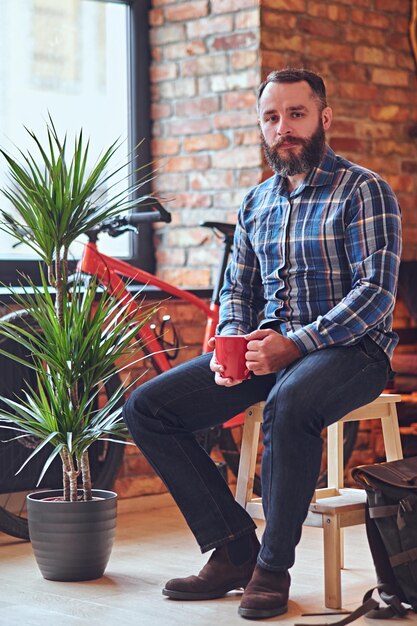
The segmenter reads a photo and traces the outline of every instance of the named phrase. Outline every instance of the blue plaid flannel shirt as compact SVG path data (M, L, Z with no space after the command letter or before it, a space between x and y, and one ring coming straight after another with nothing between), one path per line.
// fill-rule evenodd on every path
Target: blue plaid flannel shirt
M392 329L392 317L395 300L401 250L401 215L397 200L389 185L378 175L336 155L328 145L321 163L308 174L300 186L288 194L285 179L277 174L254 188L246 195L238 214L232 259L228 266L221 295L220 318L217 332L224 334L245 334L268 322L284 322L287 336L297 343L303 354L335 345L352 345L367 333L391 358L398 339Z

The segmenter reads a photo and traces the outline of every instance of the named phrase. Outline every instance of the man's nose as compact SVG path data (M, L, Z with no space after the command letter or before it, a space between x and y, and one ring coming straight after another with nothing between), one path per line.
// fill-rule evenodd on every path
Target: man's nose
M284 135L291 134L291 127L287 120L281 119L277 125L276 127L276 131L277 135L281 136Z

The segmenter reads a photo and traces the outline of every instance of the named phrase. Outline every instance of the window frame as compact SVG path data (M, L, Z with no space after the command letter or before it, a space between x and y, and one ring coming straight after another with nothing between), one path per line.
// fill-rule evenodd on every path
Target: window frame
M131 176L135 177L134 170L141 170L141 176L151 172L151 128L150 105L150 81L149 77L150 55L148 13L151 6L151 0L94 0L100 2L111 2L115 4L125 4L128 8L127 38L128 52L128 139L129 151L133 151L138 144L142 142L132 167ZM132 235L132 254L126 261L151 273L155 272L155 255L153 242L152 225L145 224L141 227L138 235ZM0 282L7 285L18 285L21 281L19 277L28 276L37 284L40 280L39 261L27 259L0 259ZM151 193L151 182L141 187L140 194L145 195Z

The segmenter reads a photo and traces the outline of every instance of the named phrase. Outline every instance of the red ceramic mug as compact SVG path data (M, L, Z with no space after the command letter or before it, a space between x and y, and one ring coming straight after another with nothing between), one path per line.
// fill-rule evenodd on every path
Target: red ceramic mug
M219 335L215 337L215 346L216 360L225 368L221 375L223 378L230 378L236 380L241 380L249 378L250 372L246 367L245 353L247 352L247 345L248 341L244 335Z

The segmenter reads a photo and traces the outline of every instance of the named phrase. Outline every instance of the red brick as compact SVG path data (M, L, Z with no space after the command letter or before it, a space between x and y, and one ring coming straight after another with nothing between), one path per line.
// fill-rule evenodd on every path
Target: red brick
M196 135L192 137L184 139L184 150L188 152L210 150L219 150L224 148L228 146L229 142L228 138L224 134L218 133L209 133L211 134L200 135Z
M186 119L188 118L172 120L168 124L168 132L173 135L179 136L184 135L188 135L197 133L200 134L206 133L210 131L212 127L211 119L208 117L200 119Z
M163 277L165 280L171 284L179 286L198 287L208 287L211 285L210 276L210 269L201 269L198 271L181 268L176 268L170 269L168 268L164 270ZM186 361L190 358L189 354L186 359L184 354L183 355ZM181 362L181 358L179 358L179 362Z
M184 26L179 24L174 24L172 25L166 25L159 27L155 27L150 30L150 40L151 46L159 45L163 45L167 43L171 43L177 41L183 41L185 38L185 33Z
M297 19L296 15L290 15L286 13L271 11L264 9L261 14L261 23L264 28L269 29L274 29L286 31L294 29L297 23Z
M329 19L340 23L347 22L349 14L348 10L344 7L334 3L314 2L310 0L307 4L307 13L315 17L324 17Z
M242 50L240 51L232 52L230 60L231 67L232 71L239 70L243 70L247 68L251 68L258 65L259 58L259 54L258 50Z
M212 206L212 199L211 194L207 193L206 194L196 193L192 193L188 192L186 193L182 193L176 194L171 203L170 202L170 207L174 208L178 208L201 209L208 208ZM181 215L184 213L182 211Z
M169 117L172 113L172 109L171 104L167 103L152 103L151 108L151 119L154 120Z
M179 150L180 144L178 139L170 138L156 138L152 140L152 154L155 156L168 155L172 155L177 154Z
M384 176L387 173L399 173L399 165L397 161L393 160L388 160L381 156L368 155L364 155L363 160L363 165L367 168Z
M196 83L194 78L181 78L174 81L168 81L159 83L158 86L160 96L169 100L184 97L192 97L196 95Z
M261 0L261 9L269 8L273 9L277 11L283 11L303 13L306 7L306 4L304 0Z
M254 130L242 130L244 131L239 130L234 132L234 144L238 146L239 145L253 145L251 144L260 145L260 134L258 129Z
M399 15L403 14L408 15L409 9L408 2L393 2L390 0L375 0L375 9L384 12L391 12Z
M416 98L414 89L412 90L407 90L396 88L382 88L381 93L381 98L382 102L387 103L395 103L404 104L412 106L416 106Z
M307 47L308 52L313 56L333 58L336 58L340 61L353 61L353 50L350 46L333 42L325 42L320 39L311 39L301 45Z
M355 132L355 123L350 120L344 120L335 118L332 123L330 131L332 136L340 136L353 135Z
M248 47L252 45L257 42L257 35L252 32L248 32L244 33L238 33L215 38L211 46L216 50L227 50Z
M264 29L261 34L261 42L262 46L269 50L278 51L286 50L287 51L299 51L305 44L301 35L288 34Z
M256 106L256 95L254 91L246 92L241 92L234 91L227 93L223 94L223 110L225 111L239 109L246 109L255 110Z
M168 195L174 193L174 194L187 191L188 189L188 184L186 176L180 176L179 177L177 173L173 174L169 174L163 171L162 171L156 179L153 184L154 190L160 193L164 192Z
M379 140L375 142L375 149L377 154L384 155L391 155L396 154L401 155L405 157L409 157L410 152L410 148L408 144L393 139L391 140Z
M181 2L165 8L165 16L168 21L181 21L192 20L207 16L208 12L208 4L207 0L196 0L192 2Z
M235 16L235 25L237 30L244 30L250 28L254 29L259 28L260 20L260 12L258 6L258 0L255 0L256 8L252 10L244 11L243 12L240 8L238 13ZM213 1L212 6L213 8Z
M213 14L226 13L237 13L243 9L253 7L258 8L259 0L211 0L211 9Z
M234 90L244 90L250 88L257 88L259 81L259 74L257 70L248 70L244 72L236 72L223 75L213 76L210 80L210 89L215 92L222 92Z
M368 84L362 84L350 83L344 82L339 85L339 97L355 100L364 100L374 102L377 98L379 93L379 89L376 85Z
M257 146L240 146L234 149L224 151L221 155L220 160L222 168L238 169L250 166L255 168L261 166L261 149Z
M156 252L156 259L158 266L163 265L176 265L178 266L185 265L186 261L186 251L182 248L177 248L170 246L170 249L159 247Z
M344 40L348 43L353 43L357 44L361 42L376 46L384 46L386 42L386 36L384 32L376 29L371 29L357 25L347 24L344 30Z
M226 55L222 54L206 56L195 57L189 60L180 61L181 75L184 76L194 76L209 75L221 73L225 73L227 69L227 64L228 64Z
M403 161L401 165L401 171L405 173L410 173L417 174L417 161Z
M152 64L150 70L150 80L153 82L158 82L166 80L171 80L176 78L178 74L178 66L174 63L164 63L160 65Z
M257 121L256 111L250 112L239 111L239 112L220 114L214 116L213 123L214 127L218 129L236 128L237 127L252 126L256 125Z
M385 67L390 67L392 68L396 66L396 55L386 49L367 46L358 46L354 52L354 58L356 62L374 65L379 65Z
M192 41L184 41L164 46L164 51L165 59L170 60L174 60L197 55L206 54L207 50L206 45L203 40L196 40Z
M220 261L221 255L221 251L218 247L214 249L210 248L210 250L206 244L204 248L193 248L189 250L187 263L187 267L209 267L211 266L218 267Z
M216 170L212 169L210 171L197 173L192 172L190 175L190 186L192 190L205 190L212 189L210 190L230 188L233 184L233 173L229 171Z
M263 73L263 78L265 78L268 73L274 69L278 69L287 66L286 56L282 53L265 50L262 45L261 54L261 58Z
M410 175L402 174L404 175L387 175L386 177L387 181L395 191L401 191L402 193L406 192L410 193L414 192L415 188L414 183L415 177Z
M164 22L164 14L162 9L151 9L148 14L149 24L152 26L158 26L163 24Z
M303 32L307 34L314 35L322 38L333 39L339 38L341 41L341 29L338 23L333 22L329 20L320 20L312 18L299 18L297 21L297 32Z
M218 96L201 97L190 100L177 101L175 104L175 110L178 117L193 117L210 114L220 110L220 100Z
M187 33L187 39L199 38L226 32L233 32L233 20L232 16L219 16L217 17L213 17L209 19L191 22L186 25Z
M238 186L241 187L250 188L260 183L261 181L262 172L258 169L243 169L239 171L238 180ZM271 174L270 172L268 178Z
M404 108L394 104L388 105L372 105L370 108L370 118L375 120L394 121L407 121L409 118L409 111L405 110Z
M357 9L353 8L351 12L351 18L353 23L365 25L368 28L378 28L383 30L387 30L391 25L391 19L387 16L377 12L369 10L365 10Z
M214 205L219 207L223 207L227 208L234 207L235 212L240 205L246 192L246 189L241 189L237 191L225 191L214 194ZM237 222L235 213L232 220L225 219L225 221L230 221L233 223Z
M407 52L410 53L410 45L408 37L404 37L404 31L399 33L391 33L387 34L386 40L387 46L396 50Z
M356 129L355 136L362 138L364 137L373 139L374 138L392 138L393 130L391 123L377 123L373 121L367 120L360 120L356 125Z
M401 70L379 69L372 69L372 82L378 84L393 86L404 87L409 85L409 74L406 72Z
M181 156L177 156L169 158L169 159L164 167L164 172L185 172L201 170L206 170L209 166L209 157L202 155L197 157Z
M352 137L336 137L331 139L330 144L334 151L343 155L344 153L349 152L364 154L369 153L369 142L359 139Z

